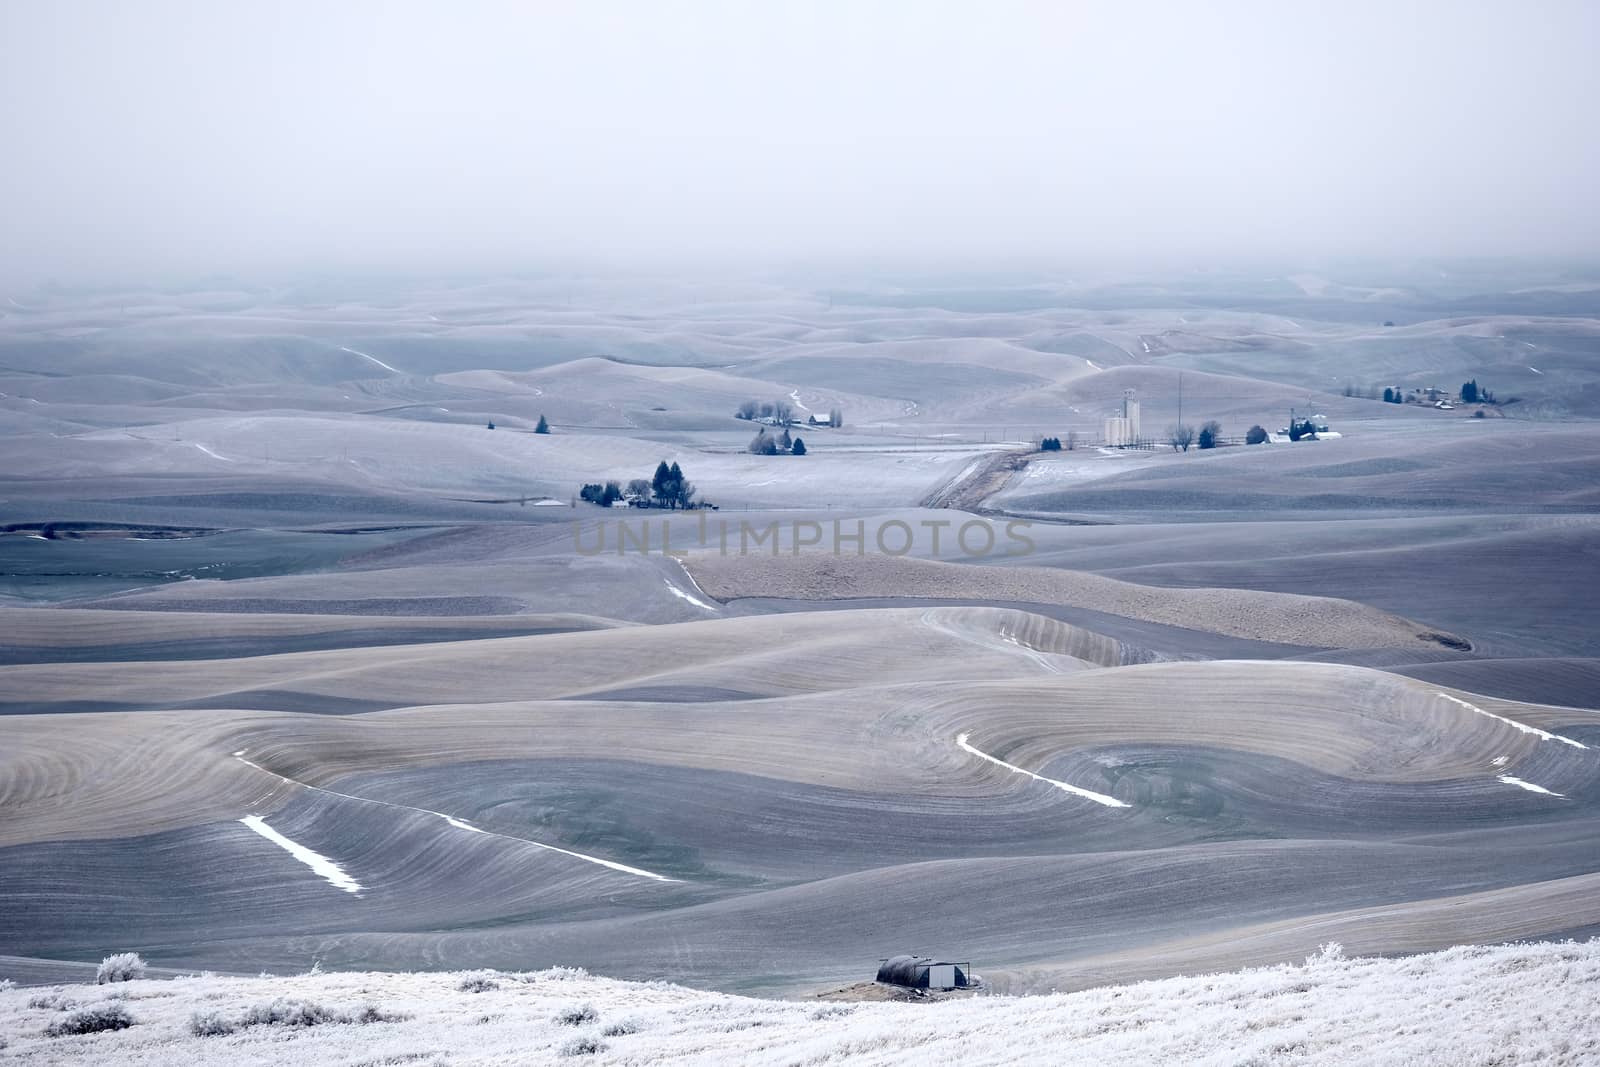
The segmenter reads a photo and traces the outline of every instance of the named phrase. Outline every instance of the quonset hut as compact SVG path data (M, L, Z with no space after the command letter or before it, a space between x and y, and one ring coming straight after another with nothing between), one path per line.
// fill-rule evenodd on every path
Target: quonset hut
M917 989L944 990L970 987L970 964L938 961L928 957L900 955L882 961L877 974L877 982Z

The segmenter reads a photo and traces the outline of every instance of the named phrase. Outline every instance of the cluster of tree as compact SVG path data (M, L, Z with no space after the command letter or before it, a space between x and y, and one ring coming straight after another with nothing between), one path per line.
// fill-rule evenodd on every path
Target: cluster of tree
M759 455L768 455L789 454L800 456L805 455L807 450L802 439L798 436L791 437L787 429L775 438L765 430L761 429L748 445L748 452Z
M625 499L639 506L653 506L677 509L695 507L696 488L686 479L676 461L669 466L664 460L659 463L652 479L635 478L629 481L625 489L615 481L585 484L580 491L580 499L608 508L618 501Z
M1399 404L1405 403L1405 397L1401 390L1386 387L1383 391L1382 398L1384 402Z
M1040 443L1040 451L1059 451L1063 448L1061 442L1058 438L1052 437L1043 437Z
M1474 403L1495 404L1496 400L1492 392L1479 386L1474 379L1463 384L1460 393L1461 400L1466 403Z
M1254 445L1268 442L1269 437L1268 432L1261 425L1257 424L1251 426L1246 434L1245 440L1247 445Z
M1167 440L1174 450L1187 452L1192 445L1196 445L1200 449L1212 449L1221 445L1222 425L1216 420L1208 420L1202 425L1197 433L1194 427L1188 424L1180 424L1169 427L1167 431Z
M774 425L787 426L795 422L792 405L786 400L781 399L773 402L759 402L748 400L741 403L736 413L736 417L745 420L770 420Z
M656 501L658 506L673 508L690 508L697 489L687 481L677 463L673 462L670 466L664 460L659 462L650 484L650 493ZM642 491L641 479L630 483L630 487L638 486Z
M623 498L623 493L618 482L614 481L609 481L603 484L597 483L584 484L579 492L580 499L605 507L609 507L615 502Z

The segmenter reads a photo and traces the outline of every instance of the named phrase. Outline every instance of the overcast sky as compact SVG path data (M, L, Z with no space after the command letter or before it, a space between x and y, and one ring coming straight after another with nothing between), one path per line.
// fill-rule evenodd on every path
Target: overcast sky
M93 277L294 267L470 267L848 259L976 264L1184 256L1526 254L1600 252L1599 2L1528 0L1516 3L1106 2L710 3L325 2L0 0L0 274L12 279Z

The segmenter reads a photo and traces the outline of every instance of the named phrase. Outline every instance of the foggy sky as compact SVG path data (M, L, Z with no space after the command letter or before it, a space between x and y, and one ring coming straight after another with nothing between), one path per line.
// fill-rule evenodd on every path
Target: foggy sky
M1599 76L1600 4L1551 0L1528 3L938 3L613 3L199 2L0 0L0 279L295 267L474 267L868 258L935 263L1299 255L1593 254L1600 249Z

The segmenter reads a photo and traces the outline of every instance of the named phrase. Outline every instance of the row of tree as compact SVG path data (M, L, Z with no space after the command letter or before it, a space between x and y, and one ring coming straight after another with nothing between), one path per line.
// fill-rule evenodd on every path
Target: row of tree
M806 455L807 450L803 440L797 435L792 438L787 429L783 430L781 434L775 437L762 428L748 445L748 452L759 455L767 455L790 454L798 456Z
M698 506L695 500L697 488L686 479L678 464L674 462L669 466L663 459L651 479L636 478L629 481L625 488L617 481L584 484L579 492L580 499L606 507L625 499L636 506L687 509Z

